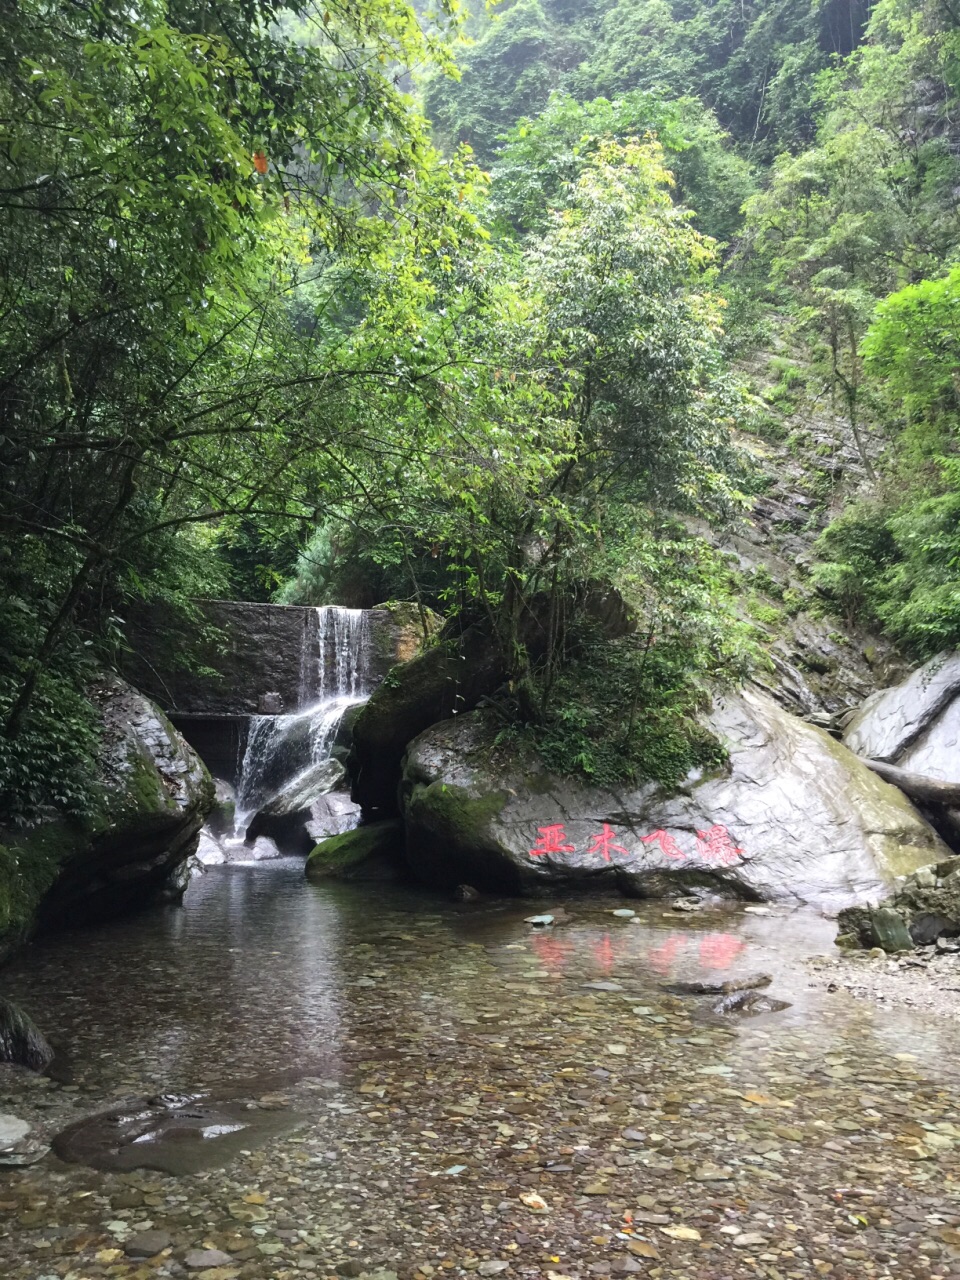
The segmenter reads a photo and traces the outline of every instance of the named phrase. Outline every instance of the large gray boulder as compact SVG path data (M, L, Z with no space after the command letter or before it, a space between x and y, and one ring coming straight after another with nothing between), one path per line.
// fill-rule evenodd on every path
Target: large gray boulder
M251 840L263 835L270 836L287 852L307 854L318 841L310 833L312 827L323 822L329 811L328 797L344 786L347 775L343 764L332 757L313 764L286 782L259 810L248 826L247 835ZM353 812L359 815L359 809L345 794L343 799Z
M901 684L874 694L865 701L848 724L843 739L845 745L858 755L894 764L906 770L944 781L960 782L960 756L957 749L960 742L960 652L941 654L916 671Z
M101 716L100 777L95 809L85 822L69 822L53 814L32 828L0 831L0 955L40 924L84 923L181 894L186 882L179 872L195 852L204 818L214 805L214 787L199 757L152 702L116 676L106 674L88 692Z
M403 788L408 860L417 877L440 888L466 883L485 889L521 892L558 885L604 884L641 897L674 894L678 885L701 886L735 897L837 906L885 895L899 876L949 855L946 847L901 792L881 780L825 732L791 715L758 690L718 698L707 724L729 746L729 766L713 775L694 775L672 795L654 783L628 788L602 788L551 775L533 755L509 755L493 746L493 732L479 712L435 725L410 745Z

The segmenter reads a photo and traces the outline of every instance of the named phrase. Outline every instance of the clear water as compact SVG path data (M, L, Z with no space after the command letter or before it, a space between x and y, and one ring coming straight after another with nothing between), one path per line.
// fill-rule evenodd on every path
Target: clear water
M170 1235L171 1267L191 1248L217 1247L232 1254L240 1280L335 1273L344 1260L427 1280L445 1260L452 1275L476 1274L480 1261L505 1262L511 1275L613 1276L633 1257L653 1278L939 1276L955 1274L953 1233L960 1224L960 1039L955 1022L895 1012L812 986L803 959L831 947L833 924L805 911L756 916L735 907L683 917L663 903L636 904L635 921L611 916L624 900L567 901L570 922L539 933L524 918L557 902L452 904L403 887L310 885L297 862L215 868L191 885L184 906L34 943L5 972L4 985L69 1052L74 1084L42 1083L10 1070L3 1075L3 1106L48 1135L85 1116L155 1093L252 1098L297 1112L303 1123L200 1173L100 1172L52 1158L7 1175L0 1196L0 1274L10 1278L126 1276L122 1242L146 1222ZM670 982L758 971L773 975L769 993L792 1004L784 1012L737 1022L715 1017L708 998L671 994Z

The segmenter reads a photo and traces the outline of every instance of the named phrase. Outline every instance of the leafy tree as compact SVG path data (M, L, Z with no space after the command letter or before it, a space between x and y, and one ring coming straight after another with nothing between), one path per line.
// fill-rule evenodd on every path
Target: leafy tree
M724 372L719 343L721 306L710 291L714 261L711 245L690 226L690 214L672 203L662 150L656 142L604 142L587 158L578 177L560 191L547 234L526 244L519 295L530 300L521 364L555 399L544 406L557 418L559 452L547 484L526 495L502 533L500 555L473 556L475 591L485 601L497 583L500 632L512 660L513 686L522 719L551 727L562 737L569 727L571 686L562 675L576 628L590 625L571 603L586 582L613 581L638 613L649 619L646 644L683 641L686 696L676 698L677 726L691 706L690 691L707 668L716 677L735 664L741 638L733 626L703 626L696 640L668 604L684 593L687 576L678 562L697 563L697 544L667 533L677 511L724 513L736 506L728 432L743 407L736 386ZM622 725L624 672L593 719ZM524 640L524 617L538 611L547 643L541 660ZM659 741L653 700L629 717ZM629 749L621 743L622 776L644 767L635 753L642 732ZM674 575L659 573L667 544L686 546L673 562ZM702 623L708 595L716 610L717 594L706 593L696 614ZM631 663L632 642L621 647L624 661Z
M939 428L942 447L955 449L960 438L960 294L960 267L955 267L943 278L921 281L890 295L879 304L862 346L867 368L882 389L882 393L895 412L903 414L922 439L927 433L924 428Z
M816 103L813 90L817 72L828 66L831 55L847 55L858 45L869 8L867 0L817 0L806 6L791 0L678 0L619 0L606 13L594 53L577 73L575 90L587 97L599 93L614 95L638 88L669 98L695 96L714 112L722 127L743 144L795 146L813 138ZM790 111L781 110L786 99Z
M546 102L555 83L556 69L551 29L540 0L519 0L510 8L494 17L473 46L462 53L460 77L455 81L436 74L424 88L425 109L434 123L440 140L450 149L467 142L482 161L490 161L500 136L520 117L537 113Z
M887 479L872 503L853 506L828 528L820 543L824 563L816 568L815 581L849 613L859 612L864 619L882 627L910 651L926 657L960 642L960 459L960 403L957 383L960 346L960 268L945 277L909 286L882 301L862 345L866 367L882 400L899 424L896 453Z
M521 119L508 133L493 170L492 208L495 215L522 233L542 233L548 225L551 207L565 185L575 179L606 138L620 141L655 134L677 179L677 199L697 213L697 226L706 234L723 241L731 239L740 225L742 206L754 187L749 166L733 153L711 114L692 98L668 102L647 93L634 92L612 102L602 97L583 104L568 96L554 95L539 117Z
M345 286L394 238L414 253L437 254L473 230L463 202L467 171L438 160L411 100L399 87L401 66L445 53L399 0L311 8L243 0L214 7L159 0L131 9L119 5L66 6L52 23L44 0L26 0L0 14L0 159L0 318L0 455L5 477L0 524L4 586L18 600L0 685L8 777L24 775L14 756L37 759L47 733L40 710L51 680L64 697L84 679L76 648L115 642L104 621L136 596L170 592L182 600L200 584L191 567L208 560L207 583L220 575L200 527L223 518L311 519L338 481L328 445L344 431L350 384L395 381L397 370L388 349L364 367L352 361L334 312ZM287 304L305 277L318 281L309 326ZM279 20L295 11L312 29L309 44L288 39ZM32 582L15 568L25 561L38 567Z

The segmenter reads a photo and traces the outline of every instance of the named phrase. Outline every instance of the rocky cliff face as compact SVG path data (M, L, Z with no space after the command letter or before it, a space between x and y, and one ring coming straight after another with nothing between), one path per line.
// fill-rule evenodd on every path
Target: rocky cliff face
M556 885L617 887L628 894L659 897L694 887L752 900L779 900L835 906L884 895L898 876L949 855L946 847L901 792L883 782L826 733L788 713L761 692L748 691L718 699L707 723L729 748L729 766L714 776L693 776L672 795L653 784L619 790L592 787L550 775L536 759L500 756L492 745L492 735L480 712L438 724L411 743L405 764L404 797L408 862L424 883L449 887L464 883L488 890L529 891Z
M317 609L303 607L214 600L196 602L196 619L173 621L149 609L128 621L128 639L132 650L124 674L169 714L214 717L248 716L261 712L296 711L304 698L304 658L315 660ZM394 664L418 653L424 635L416 606L401 604L366 610L369 641L368 667L371 683L379 683ZM279 704L268 707L261 703L267 694L279 694Z
M832 724L876 689L902 678L908 669L890 643L860 627L855 619L832 617L810 580L815 540L851 497L872 487L847 420L830 406L818 379L811 377L808 352L790 342L786 322L780 335L772 334L771 349L757 354L740 369L757 400L758 412L752 430L736 437L754 469L752 505L748 517L713 539L728 556L742 580L743 609L765 633L772 670L755 678L786 709L822 724ZM862 429L875 463L879 457L879 441L873 438L867 422Z
M25 830L0 830L0 955L40 925L85 923L182 892L181 869L195 849L202 821L214 802L213 786L201 760L153 703L116 676L106 676L89 692L103 721L99 795L93 815L83 826L55 818Z

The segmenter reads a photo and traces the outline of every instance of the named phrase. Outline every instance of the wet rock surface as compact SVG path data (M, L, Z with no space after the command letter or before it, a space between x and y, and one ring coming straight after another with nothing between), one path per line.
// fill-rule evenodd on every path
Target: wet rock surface
M39 1028L23 1010L8 1000L0 998L0 1061L22 1066L34 1071L41 1071L48 1067L54 1058L54 1051Z
M901 791L883 782L825 732L789 714L761 692L748 690L716 700L708 726L730 749L729 765L712 776L693 776L671 796L654 784L619 790L591 787L551 776L537 759L500 756L492 744L493 732L478 712L436 725L410 744L403 783L409 865L425 884L450 887L466 882L485 890L530 891L554 885L607 886L642 897L665 896L685 887L751 900L786 899L836 905L881 897L893 887L896 878L950 852Z
M344 765L334 758L327 758L308 767L285 783L259 810L248 827L248 838L265 835L281 844L286 851L308 853L315 842L309 828L321 826L337 812L349 813L351 822L356 822L360 809L352 803L343 788L349 788ZM334 798L336 792L345 793Z
M833 926L812 913L772 906L765 915L709 905L693 916L643 902L631 917L612 916L617 900L579 901L562 929L532 930L517 902L449 903L396 888L308 884L295 862L254 867L217 867L190 887L185 908L115 923L93 934L44 940L7 969L7 988L68 1042L76 1072L66 1084L5 1067L0 1075L0 1105L48 1136L137 1095L230 1091L306 1118L303 1126L236 1154L226 1165L176 1177L152 1170L98 1171L53 1157L4 1174L0 1189L0 1273L8 1280L139 1280L197 1274L208 1280L289 1280L306 1275L421 1280L472 1275L587 1280L638 1274L661 1280L946 1277L960 1273L959 1021L953 1016L931 1019L832 990L802 959L831 945ZM726 1020L711 1012L712 997L668 992L663 983L729 981L761 972L791 1007L771 1015ZM863 958L864 967L901 962Z
M63 1160L105 1170L153 1169L174 1174L195 1173L227 1162L237 1155L303 1123L303 1119L289 1110L285 1100L277 1097L226 1099L200 1094L183 1096L173 1095L134 1100L125 1108L83 1119L55 1136L53 1148Z
M905 769L946 781L960 781L960 761L957 751L960 730L960 653L945 653L934 658L899 684L872 694L856 712L845 729L843 742L858 755L896 764Z

